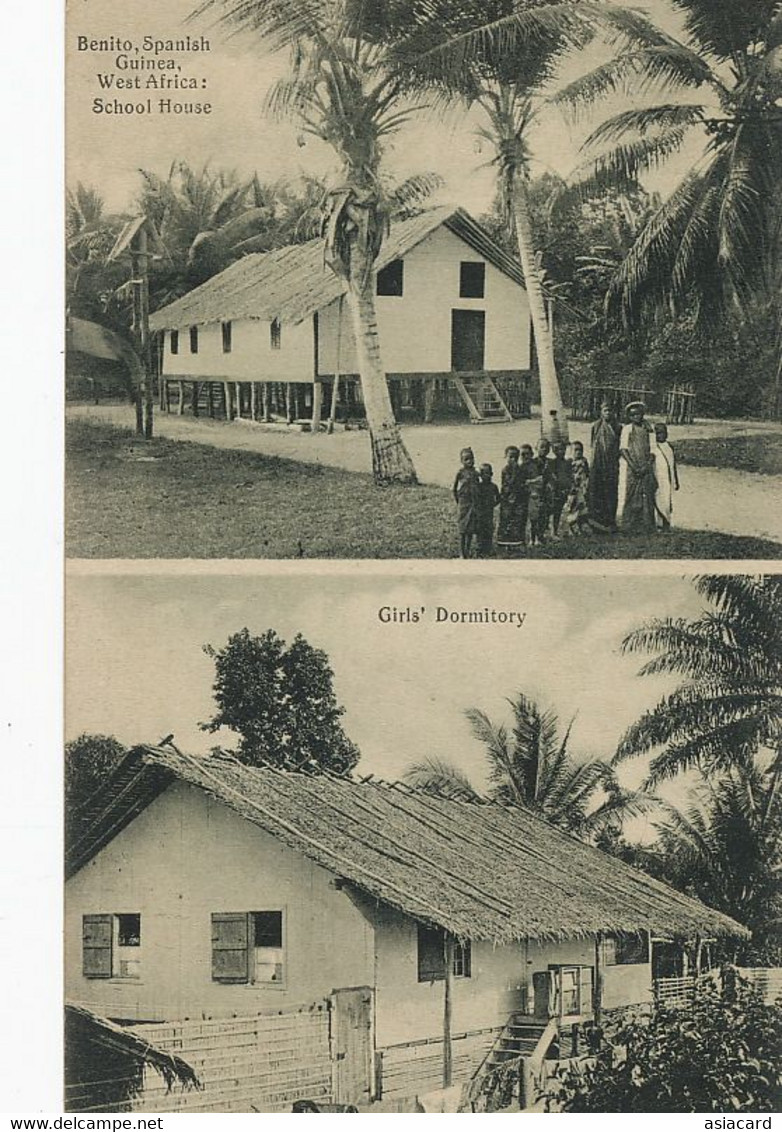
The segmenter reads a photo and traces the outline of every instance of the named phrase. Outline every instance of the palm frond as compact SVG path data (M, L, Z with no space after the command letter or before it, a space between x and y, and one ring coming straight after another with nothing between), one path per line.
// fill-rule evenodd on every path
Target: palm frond
M660 105L638 109L629 109L613 116L602 123L588 136L582 148L588 148L619 140L629 134L636 134L644 136L655 130L666 130L674 127L695 125L703 121L704 107L696 105L685 105L674 103L665 103Z
M430 757L408 767L403 776L403 781L412 788L423 792L452 800L475 802L480 801L481 797L471 784L467 776L451 763L436 757Z

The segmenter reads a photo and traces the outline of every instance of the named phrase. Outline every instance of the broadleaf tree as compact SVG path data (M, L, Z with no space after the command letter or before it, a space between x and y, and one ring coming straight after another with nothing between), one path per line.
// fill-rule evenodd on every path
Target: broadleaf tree
M214 696L217 708L211 720L201 724L203 730L213 733L225 727L240 735L236 756L249 765L269 765L289 770L316 772L322 769L345 775L357 764L359 750L345 733L341 721L345 709L337 703L333 687L333 673L325 652L312 647L300 633L288 644L272 628L257 636L245 628L231 636L221 649L206 644L204 650L215 662Z

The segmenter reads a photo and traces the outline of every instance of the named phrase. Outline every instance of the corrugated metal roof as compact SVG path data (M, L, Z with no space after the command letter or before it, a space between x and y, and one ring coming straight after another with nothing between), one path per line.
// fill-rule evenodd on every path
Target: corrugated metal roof
M315 239L303 244L287 246L270 252L247 255L184 296L150 316L151 330L179 329L193 325L246 318L270 321L277 319L293 323L301 322L330 303L346 290L345 286L323 262L323 240ZM397 258L402 258L437 229L444 225L500 270L522 286L523 278L518 264L494 242L481 226L464 211L447 206L429 211L392 225L376 264L378 271Z
M437 925L460 937L506 942L524 938L576 938L602 931L674 933L685 935L747 935L740 924L542 821L528 811L486 803L470 803L436 798L400 785L248 767L231 757L195 757L167 748L141 748L130 754L90 806L91 821L70 854L70 869L78 869L176 779L203 791L244 818L371 897L421 921Z

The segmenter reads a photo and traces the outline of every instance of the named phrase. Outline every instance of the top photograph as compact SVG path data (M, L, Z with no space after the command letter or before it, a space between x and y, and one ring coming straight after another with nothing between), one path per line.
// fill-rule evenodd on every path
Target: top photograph
M140 0L119 13L114 0L69 3L66 30L66 553L70 558L273 559L779 559L782 555L782 21L777 0L651 0L635 8L602 0L159 0Z

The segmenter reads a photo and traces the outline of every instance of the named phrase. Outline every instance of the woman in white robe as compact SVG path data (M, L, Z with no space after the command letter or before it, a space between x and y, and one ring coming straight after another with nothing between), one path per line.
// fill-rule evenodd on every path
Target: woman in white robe
M655 521L658 529L669 529L672 525L673 501L673 492L679 490L678 473L674 451L668 440L668 431L665 424L659 423L655 425L655 444L652 449L656 484L655 497Z

